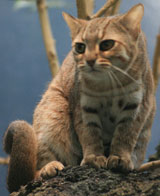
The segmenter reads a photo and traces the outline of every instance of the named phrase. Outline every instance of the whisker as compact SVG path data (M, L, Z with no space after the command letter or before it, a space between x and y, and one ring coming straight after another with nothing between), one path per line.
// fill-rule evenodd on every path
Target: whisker
M108 72L108 75L110 79L112 89L110 89L114 91L112 91L113 93L114 96L115 83L115 82L110 72ZM117 86L117 85L116 84L116 86Z
M123 86L121 82L118 78L113 72L111 69L110 72L111 74L117 82L117 84L119 84L121 88L123 93L125 94L124 86Z
M120 72L126 76L133 81L138 84L141 84L138 82L131 76L126 72L119 68L114 66L112 66L114 69Z

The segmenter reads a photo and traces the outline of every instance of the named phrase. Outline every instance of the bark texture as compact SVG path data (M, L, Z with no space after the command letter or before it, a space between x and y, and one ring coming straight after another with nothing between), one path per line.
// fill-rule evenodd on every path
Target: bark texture
M160 196L160 168L156 169L152 171L139 172L134 172L127 174L117 173L109 171L104 169L100 169L96 170L95 168L91 168L87 166L82 167L78 166L73 167L66 167L63 171L59 172L57 176L51 179L44 181L45 180L39 181L34 181L23 187L17 192L12 193L10 196L27 196L25 195L32 196Z

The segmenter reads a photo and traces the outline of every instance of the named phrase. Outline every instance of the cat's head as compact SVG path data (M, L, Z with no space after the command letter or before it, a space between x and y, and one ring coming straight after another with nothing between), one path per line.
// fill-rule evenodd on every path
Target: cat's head
M79 70L87 74L93 74L97 73L97 75L103 74L114 67L124 70L126 70L130 64L133 60L137 52L139 52L137 49L137 44L139 37L141 33L141 22L144 12L144 8L142 4L138 4L129 10L127 13L120 15L110 17L106 17L96 18L88 21L75 18L65 13L63 15L65 20L70 28L72 40L72 48L73 54Z

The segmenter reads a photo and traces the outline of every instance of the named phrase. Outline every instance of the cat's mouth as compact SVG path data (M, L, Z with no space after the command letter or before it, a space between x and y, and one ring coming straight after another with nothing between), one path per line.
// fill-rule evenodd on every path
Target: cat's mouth
M92 66L82 66L84 67L80 67L80 71L88 73L91 73L102 72L95 67L95 66L90 67Z
M103 67L108 68L112 66L112 64L107 62L108 63L100 63L99 66Z
M101 72L101 71L96 69L95 67L91 67L88 72L91 73Z
M92 66L86 65L80 66L79 68L81 72L82 70L82 72L91 74L92 73L100 73L105 72L103 71L109 68L111 68L111 64L109 63L99 63L101 64L96 64Z
M94 68L96 67L90 67L90 72L93 72L98 71Z
M104 72L104 68L106 71L106 69L111 68L111 64L109 63L101 63L103 64L99 64L96 68L95 66L89 67L89 72Z

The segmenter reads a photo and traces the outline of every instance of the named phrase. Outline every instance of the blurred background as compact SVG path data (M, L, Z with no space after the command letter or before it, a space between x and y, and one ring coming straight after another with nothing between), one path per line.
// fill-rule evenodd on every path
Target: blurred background
M32 116L35 106L39 101L48 84L52 79L47 60L46 53L43 43L38 14L37 11L30 8L16 10L14 7L14 0L0 0L0 145L0 157L5 157L6 155L3 151L2 140L4 132L11 121L18 119L23 119L32 124ZM50 9L49 10L50 19L53 32L56 42L57 51L60 63L62 63L65 57L71 48L71 43L68 29L62 17L62 11L67 12L76 17L76 0L63 0L63 2ZM146 35L148 43L148 51L151 64L153 59L154 49L157 35L160 28L160 1L154 0L150 1L144 0L137 0L131 1L122 0L120 11L122 13L126 11L134 5L140 2L144 4L145 12L142 24L142 28ZM159 122L160 116L160 85L159 85L156 96L157 100L157 111L152 130L152 137L147 150L146 157L146 161L150 154L154 153L156 147L160 140L160 126ZM8 192L6 188L6 182L7 166L0 165L0 196L7 196ZM95 0L95 11L99 9L105 2L105 0Z

